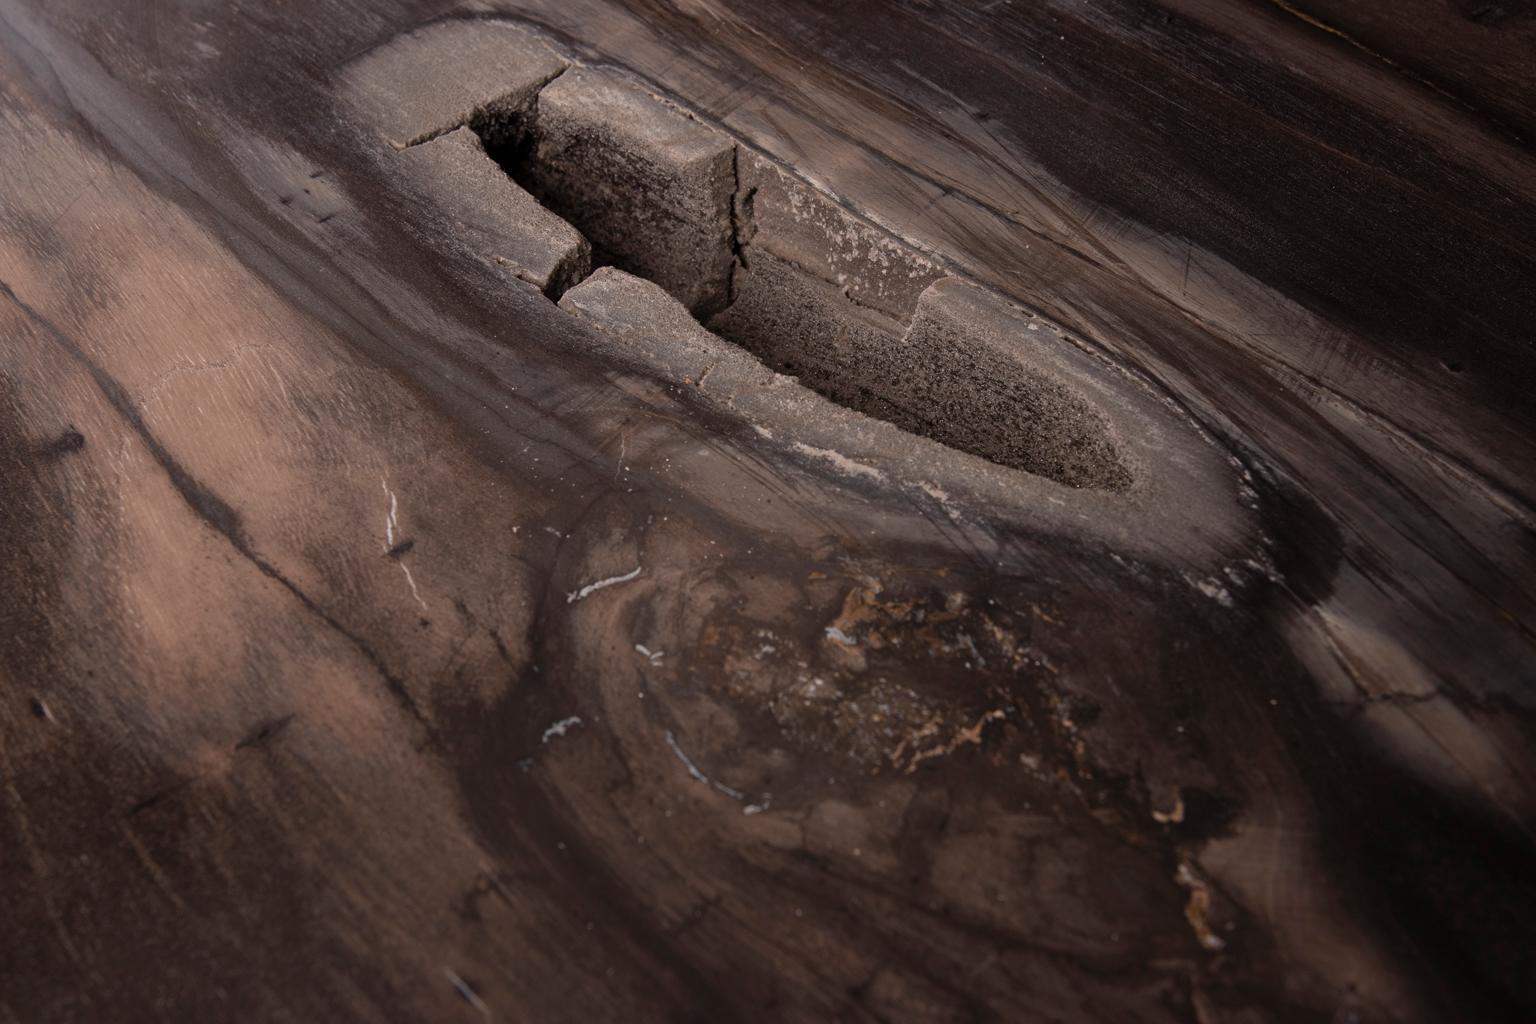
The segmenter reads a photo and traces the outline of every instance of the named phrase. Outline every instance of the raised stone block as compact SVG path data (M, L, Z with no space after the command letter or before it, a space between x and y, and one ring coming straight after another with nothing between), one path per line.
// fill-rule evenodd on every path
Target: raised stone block
M855 301L904 321L910 317L923 290L943 274L942 268L890 234L850 214L825 193L814 188L767 159L743 150L739 156L740 206L738 217L749 245L745 252L749 264L756 253L769 253L835 285Z
M491 20L462 20L436 23L395 39L356 60L343 73L344 92L354 108L397 148L408 146L467 124L512 116L525 111L540 88L568 66L543 37L510 23Z
M412 191L449 221L449 233L464 247L494 261L512 276L528 282L554 298L588 273L592 256L586 240L569 224L547 209L516 183L486 153L477 135L465 127L403 151L397 158Z
M553 209L567 217L591 240L596 259L655 282L702 319L728 303L734 263L732 200L735 189L735 143L650 94L638 84L599 70L574 67L540 92L536 106L535 149L524 173L528 185Z
M638 364L659 371L679 382L697 385L722 359L744 364L751 359L702 327L678 301L651 282L611 267L603 267L565 293L559 302L560 307L589 321L600 333L616 339L622 345L620 351Z

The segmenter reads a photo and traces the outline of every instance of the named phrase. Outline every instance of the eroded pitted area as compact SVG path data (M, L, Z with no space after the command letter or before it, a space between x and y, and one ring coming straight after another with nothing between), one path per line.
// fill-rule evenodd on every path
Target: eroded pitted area
M717 335L745 348L773 368L848 409L1009 468L1020 469L1070 486L1117 490L1132 483L1102 418L1069 385L1003 349L974 341L974 327L942 297L923 299L942 277L937 267L910 248L858 221L828 200L715 131L612 73L574 67L546 86L526 109L503 103L498 114L471 122L509 174L591 240L595 259L656 283Z
M986 317L977 316L947 279L940 279L923 292L909 324L851 300L839 289L766 252L755 256L734 305L709 322L711 329L842 406L1005 467L1023 470L1077 488L1122 490L1133 482L1109 433L1106 419L1059 377L1027 362L1028 344L1013 336L984 341Z
M735 189L736 147L728 138L670 110L651 97L612 76L585 68L573 68L540 92L533 122L519 146L498 150L509 170L551 209L572 223L592 242L597 260L655 282L702 320L728 305L735 258L731 212Z
M1020 342L1021 327L1025 338L1041 332L1040 324L996 315L986 294L952 279L940 279L923 292L906 339L899 371L909 424L893 422L957 448L1076 487L1118 491L1131 486L1132 477L1111 434L1106 419L1082 393L1067 383L1076 375L1063 361L1077 353L1052 350L1063 347L1061 341Z
M605 357L696 388L703 398L826 473L883 486L899 483L956 518L960 499L1031 508L1031 523L1154 550L1177 548L1208 553L1242 532L1230 467L1193 425L1144 383L997 293L950 272L934 258L848 209L829 194L621 70L584 64L537 33L501 21L442 22L384 45L343 72L355 104L401 153L392 157L414 195L449 216L453 230L439 240L488 261L509 277L530 283L579 318ZM443 84L468 35L486 68ZM416 89L441 93L437 101L387 106Z

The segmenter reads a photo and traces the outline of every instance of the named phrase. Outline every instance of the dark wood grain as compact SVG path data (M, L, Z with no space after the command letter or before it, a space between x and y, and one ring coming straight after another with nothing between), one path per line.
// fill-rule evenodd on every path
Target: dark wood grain
M1523 1021L1535 1014L1536 432L1536 183L1529 4L1261 2L869 3L606 0L277 4L0 0L0 1020L638 1019L1260 1021ZM1065 534L1027 508L924 497L907 480L851 475L702 401L689 387L602 358L588 324L453 249L452 225L424 222L339 90L344 66L402 32L437 18L496 16L538 29L594 64L618 66L951 268L1038 312L1144 378L1221 452L1242 526L1208 558Z

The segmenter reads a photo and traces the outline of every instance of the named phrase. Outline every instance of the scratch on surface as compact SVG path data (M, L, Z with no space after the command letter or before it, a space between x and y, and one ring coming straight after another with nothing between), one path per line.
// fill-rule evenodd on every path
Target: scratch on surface
M710 786L738 801L742 801L745 797L741 792L711 778L704 774L682 749L671 731L667 730L665 734L665 738L676 756L695 780Z
M388 486L387 479L381 477L381 483L389 501L389 507L386 518L386 541L383 549L387 555L395 551L396 545L396 531L398 524L398 504L396 495ZM406 579L412 596L424 611L428 607L420 595L409 566L405 562L403 558L396 559Z
M624 462L627 452L627 434L620 434L620 449L615 469L613 480L617 483L624 469Z
M268 342L240 344L234 347L222 358L201 361L185 359L177 360L152 380L146 387L141 397L136 400L139 407L146 410L159 399L164 390L180 377L234 368L248 353L263 350L271 350L275 347Z
M1228 608L1233 607L1234 603L1233 597L1226 587L1217 580L1210 578L1193 579L1185 576L1192 581L1193 586L1205 596Z
M642 575L643 567L637 566L634 570L626 574L610 577L587 584L567 595L567 603L571 604L584 599L599 590L615 585L631 581Z
M930 498L939 503L949 517L957 523L961 522L961 517L957 510L952 506L949 493L931 482L923 481L918 484L919 490Z
M1477 109L1439 84L1377 50L1372 48L1353 35L1301 9L1287 0L1268 0L1272 5L1289 15L1312 27L1331 35L1363 53L1381 62L1395 71L1430 89L1464 109L1473 110Z
M492 1016L490 1009L467 982L453 970L445 967L444 974L461 997L473 1008L487 1018Z
M68 920L52 895L52 886L48 884L52 866L48 862L43 849L33 832L30 818L21 792L12 780L16 777L12 770L12 764L0 747L0 766L5 769L0 778L4 778L4 794L14 806L13 814L24 846L38 883L36 890L59 943L73 962L95 978L97 973L92 970L73 940L68 927Z
M542 735L541 743L546 744L553 738L563 737L571 729L584 724L579 716L571 716L555 722L545 729Z
M855 461L833 450L815 447L801 442L795 442L792 446L793 450L828 462L846 474L852 476L863 476L879 481L885 481L884 471Z
M154 886L180 911L185 912L189 910L188 905L176 891L170 879L155 861L149 850L127 822L118 822L119 828Z

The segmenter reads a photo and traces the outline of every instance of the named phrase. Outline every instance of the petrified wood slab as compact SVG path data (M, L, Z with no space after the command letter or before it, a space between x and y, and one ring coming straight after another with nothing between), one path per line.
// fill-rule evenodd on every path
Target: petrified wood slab
M1333 3L965 4L593 0L229 5L0 0L0 492L8 541L0 552L0 1020L631 1019L1265 1021L1524 1020L1536 1012L1532 711L1536 629L1531 325L1536 324L1529 12L1517 5L1412 7L1391 20Z

